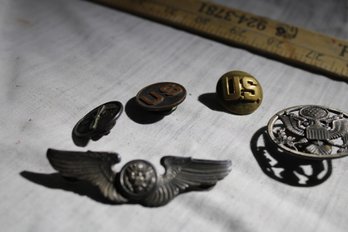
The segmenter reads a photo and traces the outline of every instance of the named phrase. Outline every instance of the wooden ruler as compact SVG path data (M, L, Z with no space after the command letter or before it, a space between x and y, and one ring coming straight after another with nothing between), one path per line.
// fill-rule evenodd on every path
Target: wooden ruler
M197 0L94 0L97 2L164 23L220 41L237 46L249 49L255 52L267 55L280 60L337 78L348 81L348 42L307 30L273 20L205 1Z

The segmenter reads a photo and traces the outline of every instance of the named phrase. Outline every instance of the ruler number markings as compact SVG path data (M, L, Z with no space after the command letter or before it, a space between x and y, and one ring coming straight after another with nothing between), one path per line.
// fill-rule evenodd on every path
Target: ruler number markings
M245 35L247 31L247 30L237 26L234 26L230 28L229 32L234 35L240 37L245 37Z
M290 25L234 9L200 0L192 0L187 2L183 0L169 0L165 1L155 0L95 0L98 2L104 3L137 14L141 15L190 30L194 30L200 34L210 35L209 37L246 46L248 48L266 52L276 57L280 56L295 62L305 64L310 67L335 75L343 79L348 80L348 42L341 40L337 40L331 37L323 35ZM332 43L328 43L331 39Z
M339 44L339 45L341 48L340 56L343 57L348 57L348 45L343 44Z
M322 62L324 60L321 58L324 58L324 54L313 50L311 50L304 56L308 59L309 59Z
M222 19L230 22L234 21L238 24L242 24L250 28L255 28L261 31L266 29L267 25L267 21L261 18L257 17L250 16L246 14L232 10L229 10L225 8L212 4L204 2L201 2L200 9L199 7L198 12L218 19Z
M282 41L273 37L269 37L267 40L267 45L278 49L281 49L284 43L284 41Z

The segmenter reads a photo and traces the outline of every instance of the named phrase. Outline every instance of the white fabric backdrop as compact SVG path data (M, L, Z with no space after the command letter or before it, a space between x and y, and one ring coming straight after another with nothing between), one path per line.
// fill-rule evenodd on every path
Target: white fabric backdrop
M347 83L330 79L326 76L315 74L235 48L115 10L84 1L70 0L0 0L0 122L1 127L0 200L0 215L1 231L228 231L347 231L348 185L348 158L336 160L323 166L325 180L306 185L313 169L306 167L302 174L297 169L297 178L293 172L287 180L284 176L281 167L267 167L267 163L278 163L269 156L265 159L258 157L259 153L251 150L251 139L275 112L290 106L302 104L320 104L348 111L347 96ZM146 159L154 163L161 170L159 159L164 155L192 156L196 158L219 159L231 159L233 164L231 174L209 192L193 192L179 196L165 207L148 209L138 205L113 206L105 203L95 189L83 184L68 183L59 177L48 163L45 152L49 147L59 149L116 151L122 156L122 162L119 168L127 161L137 158ZM125 105L144 86L159 81L175 81L185 86L188 91L187 99L174 113L155 123L141 123L133 117L130 104L110 134L97 142L92 142L85 148L77 148L72 142L71 131L75 123L84 115L99 104L112 100L119 100ZM348 4L346 0L326 1L305 0L301 1L247 0L220 1L220 3L348 40ZM204 97L215 91L216 82L221 75L229 70L243 70L252 74L261 82L264 92L264 100L261 107L254 113L248 116L235 116L216 110L211 110ZM303 183L296 184L299 177Z

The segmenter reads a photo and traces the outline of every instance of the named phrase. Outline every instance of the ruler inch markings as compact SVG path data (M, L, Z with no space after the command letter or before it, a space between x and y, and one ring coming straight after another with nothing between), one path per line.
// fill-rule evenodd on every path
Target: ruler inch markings
M147 18L198 34L209 38L240 47L292 64L317 72L324 73L332 77L338 78L348 82L348 41L342 40L314 32L274 20L235 9L226 7L218 4L200 0L93 0L95 2L110 6L137 15Z

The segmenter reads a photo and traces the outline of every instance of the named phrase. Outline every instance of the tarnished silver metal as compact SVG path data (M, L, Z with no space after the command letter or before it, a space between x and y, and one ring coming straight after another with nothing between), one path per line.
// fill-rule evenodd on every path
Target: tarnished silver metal
M296 106L285 109L277 113L270 120L268 124L268 133L272 141L276 143L278 146L291 154L308 158L321 159L336 158L343 157L348 155L348 114L341 111L321 106L311 105L305 105L301 106Z
M124 165L119 173L114 172L112 167L121 161L117 153L97 152L89 151L85 152L63 151L48 149L47 153L47 157L51 165L64 177L87 181L94 185L98 186L103 195L108 199L116 203L138 203L145 206L153 207L162 206L168 203L175 197L181 193L196 190L203 190L211 188L220 180L227 176L231 170L231 161L227 160L220 160L222 161L194 159L187 157L166 156L162 157L161 162L165 169L165 174L158 175L154 166L150 163L144 160L133 160Z
M80 146L86 146L90 139L94 141L98 140L102 137L110 133L110 131L116 123L116 121L120 116L123 110L123 106L121 102L116 101L112 101L103 104L97 107L84 116L84 117L77 122L72 131L72 137L75 145Z

